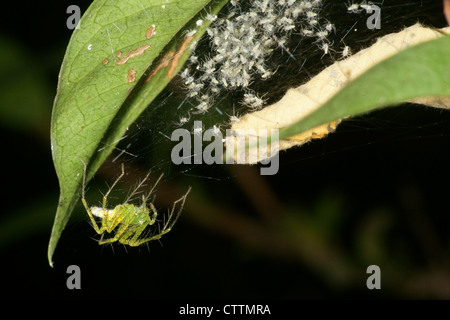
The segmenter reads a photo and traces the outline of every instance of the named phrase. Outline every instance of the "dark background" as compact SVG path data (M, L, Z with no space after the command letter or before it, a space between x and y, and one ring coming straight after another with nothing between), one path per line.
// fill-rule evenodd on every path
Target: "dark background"
M0 129L2 136L3 207L0 211L0 255L3 293L10 298L163 298L292 299L315 298L450 298L450 224L448 200L450 175L450 114L446 111L410 105L386 109L345 121L335 133L326 138L280 154L280 172L274 176L260 176L257 167L237 166L194 168L186 175L169 176L165 189L176 188L166 196L173 199L190 185L194 187L181 218L172 232L162 240L136 249L125 248L120 245L100 247L83 208L79 206L69 222L55 251L54 268L48 267L47 248L59 194L57 178L52 163L49 138L51 109L59 70L71 33L66 27L66 7L71 4L78 4L84 13L90 1L67 2L59 1L50 5L39 2L10 2L4 11L8 17L0 21L0 68L2 83L0 90ZM437 27L445 26L441 1L390 1L382 34L421 21ZM380 266L382 273L382 290L369 291L366 287L366 268L372 264ZM81 290L68 290L66 286L68 265L78 265L81 269ZM117 175L105 169L89 188L94 191L105 189L104 178ZM370 44L374 33L359 42L346 44L356 47ZM164 194L158 208L164 210Z

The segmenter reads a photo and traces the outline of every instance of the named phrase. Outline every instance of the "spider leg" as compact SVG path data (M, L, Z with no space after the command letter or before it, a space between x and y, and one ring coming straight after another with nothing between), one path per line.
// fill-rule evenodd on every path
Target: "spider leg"
M89 207L85 198L86 177L87 166L85 162L79 156L80 161L83 163L84 167L83 179L82 186L82 202L85 209L88 214L92 224L95 230L98 234L102 234L104 231L104 227L99 228L97 223L94 218L91 210Z
M169 215L168 219L163 228L163 232L166 229L171 229L178 219L183 209L185 201L187 197L191 190L191 187L189 187L189 188L185 195L183 196L179 199L175 201L172 207L172 209ZM173 219L173 215L177 205L180 201L181 203L180 207L176 214L174 218Z
M126 221L126 222L120 225L115 234L114 237L103 240L102 239L99 241L99 245L103 245L103 244L115 242L121 239L122 238L126 238L130 236L126 234L130 233L131 234L135 231L131 230L130 232L129 227L129 222Z
M144 178L134 189L129 195L125 201L124 202L124 203L128 203L128 202L134 194L138 191L148 178L151 172L148 172L148 173Z
M124 164L122 163L121 169L121 173L118 177L114 182L107 192L104 196L103 199L103 204L105 208L106 206L106 200L109 194L118 182L124 175Z
M132 246L138 246L134 244L137 243L139 238L145 229L148 225L149 224L148 221L146 221L140 225L139 226L136 230L133 230L128 233L123 235L122 239L118 240L123 244L126 244ZM130 240L129 238L132 234L133 236ZM134 236L133 234L134 232Z
M124 175L124 165L122 162L121 169L121 173L118 177L114 182L107 192L103 197L103 202L102 206L103 210L102 223L102 227L107 230L109 229L108 226L108 221L106 217L107 199L108 196L112 190L118 182ZM110 232L112 231L107 231Z
M191 189L191 187L190 187L185 195L179 199L174 202L172 209L167 221L164 225L161 231L154 235L146 238L138 239L136 237L136 241L132 242L130 241L127 245L134 246L138 246L146 242L159 239L164 235L169 232L170 232L175 223L180 215L181 212L184 206L185 200ZM175 216L173 215L177 205L177 204L181 202L181 205ZM154 210L155 216L156 214L156 210L155 208L151 206L152 210Z
M162 173L154 184L152 188L144 198L143 196L143 204L145 204L150 196L153 192L153 191L158 184L160 180L161 180L164 175L163 173Z
M92 224L95 230L98 234L102 234L105 230L105 229L103 225L101 226L103 227L99 228L95 219L90 208L89 208L85 199L83 198L82 197L82 202L88 214Z
M152 225L155 223L158 213L154 205L152 204L154 203L149 203L150 208L153 213L152 217L150 217L150 221L149 224Z
M122 205L117 205L114 209L111 215L107 221L105 227L105 228L109 234L110 233L120 224L128 226L131 222L127 219L130 213L129 210L125 209Z
M144 243L151 241L160 239L162 236L170 231L170 229L167 229L153 236L147 238L139 239L134 242L131 242L127 243L129 246L134 247L139 246Z

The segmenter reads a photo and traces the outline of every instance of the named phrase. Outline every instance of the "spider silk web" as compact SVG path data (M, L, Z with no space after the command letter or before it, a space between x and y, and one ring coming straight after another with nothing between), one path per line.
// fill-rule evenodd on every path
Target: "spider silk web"
M377 38L386 34L399 31L417 22L433 27L445 27L445 20L440 12L442 5L435 1L390 1L370 2L381 8L381 29L369 30L365 24L370 15L361 8L355 12L349 11L349 6L357 4L368 5L368 2L350 2L330 0L316 1L263 1L246 0L229 2L216 18L204 11L204 20L213 20L211 30L204 35L198 43L194 55L180 72L128 130L107 162L114 166L124 162L140 168L144 172L151 170L157 175L164 173L166 180L191 179L195 182L222 181L230 179L229 165L174 165L171 160L171 150L177 142L171 141L170 136L175 129L183 128L192 132L194 121L201 120L204 129L219 128L224 135L233 116L241 116L275 102L281 98L288 89L303 84L338 59L342 59L346 48L354 53L373 44ZM339 126L337 132L320 141L315 141L295 150L281 153L280 171L287 170L311 160L354 149L363 151L371 145L404 141L425 140L448 136L448 119L442 111L411 106L407 109L389 109L350 119ZM220 80L223 65L228 62L216 58L218 54L223 55L225 49L214 44L214 35L227 30L235 30L231 36L238 37L247 34L251 25L256 25L254 19L250 22L241 17L257 10L260 20L268 18L261 11L261 3L276 12L277 31L267 32L264 36L265 24L254 32L253 47L259 38L271 44L263 50L270 51L252 62L252 67L245 70L252 78L247 81L240 72L238 82L233 84L230 76L225 80ZM310 9L294 18L292 10L286 13L290 3L311 5ZM219 83L215 84L207 71L207 67L215 67L213 74ZM203 84L196 92L192 83ZM230 46L228 50L235 51L240 48ZM228 81L227 87L221 86L222 81ZM242 62L247 62L251 58L242 57ZM240 59L242 54L230 57ZM310 30L314 35L304 35ZM240 34L239 29L246 29Z

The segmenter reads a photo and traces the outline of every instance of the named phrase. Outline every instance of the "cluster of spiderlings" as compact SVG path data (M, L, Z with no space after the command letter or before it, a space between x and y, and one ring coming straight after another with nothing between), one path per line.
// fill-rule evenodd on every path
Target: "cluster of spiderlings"
M224 91L241 90L245 93L242 105L254 110L262 108L265 101L255 92L248 87L257 78L264 80L270 78L275 71L269 68L267 62L275 49L280 48L294 58L285 45L289 40L290 35L294 32L303 36L315 38L319 47L327 54L329 49L327 37L335 29L332 24L319 17L319 12L322 4L320 0L305 1L293 0L247 0L245 10L241 4L245 2L231 0L230 9L226 17L220 18L207 14L206 19L212 22L206 32L211 42L211 52L204 58L194 55L190 57L188 66L180 75L186 89L188 98L195 100L189 114L205 114L211 107L218 94ZM190 117L182 117L179 124L185 124ZM234 121L235 117L231 116L229 121Z
M369 3L371 2L367 3L364 1L360 3L352 3L347 6L347 8L348 12L353 13L359 13L364 10L368 12L370 12L372 9L372 5Z

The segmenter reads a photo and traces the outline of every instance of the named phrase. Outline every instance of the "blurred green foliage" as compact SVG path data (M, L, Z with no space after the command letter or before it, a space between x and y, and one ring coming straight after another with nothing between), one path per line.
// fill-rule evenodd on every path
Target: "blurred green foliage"
M30 50L16 40L2 34L0 36L0 48L4 48L0 52L0 75L3 80L0 89L0 124L5 128L22 133L38 133L47 137L50 120L50 109L48 103L52 101L55 89L51 83L43 79L44 70L39 62Z

